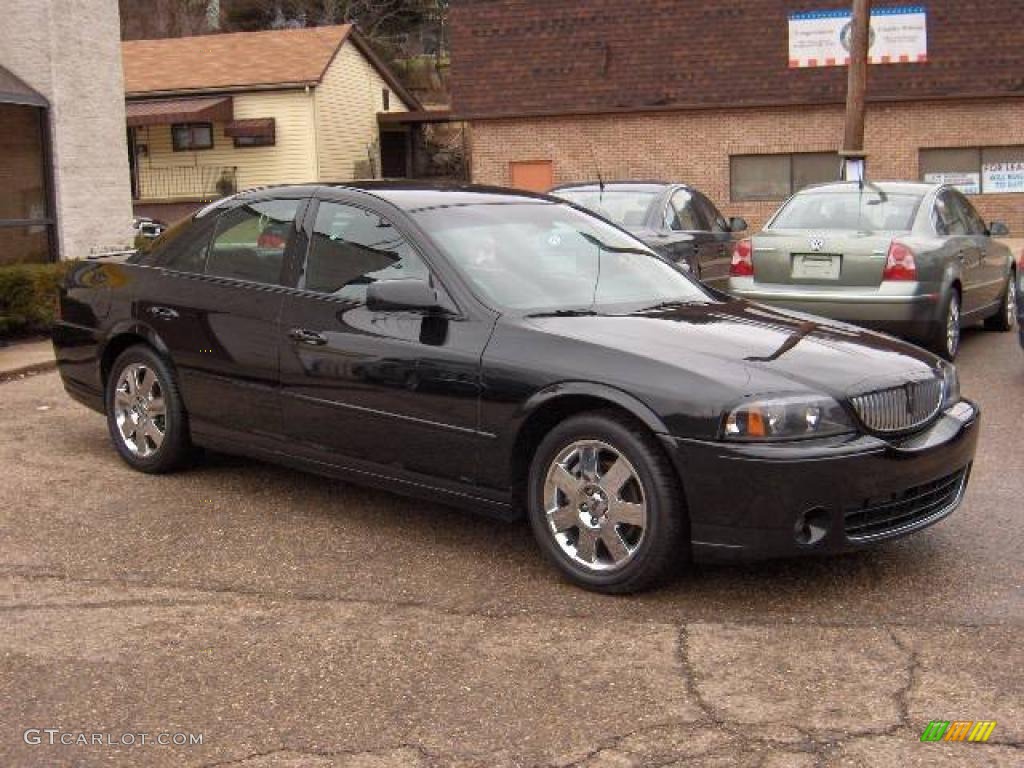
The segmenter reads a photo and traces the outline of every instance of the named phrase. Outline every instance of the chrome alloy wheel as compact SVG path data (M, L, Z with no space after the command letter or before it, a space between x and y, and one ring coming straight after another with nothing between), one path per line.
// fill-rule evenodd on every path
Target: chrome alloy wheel
M1007 286L1006 303L1006 318L1007 326L1011 329L1015 328L1016 320L1016 278L1012 272Z
M543 491L546 516L549 528L561 550L575 563L593 572L606 572L620 568L630 561L640 547L647 525L647 509L644 491L637 472L630 462L614 447L596 440L586 440L572 443L558 454L547 470Z
M958 294L953 293L950 300L946 323L946 336L947 350L951 358L956 354L959 345L961 332L960 323L960 303Z
M159 380L154 370L142 363L130 363L120 374L114 394L114 414L120 437L123 443L133 455L142 458L149 458L159 450L165 438L167 427L166 406Z

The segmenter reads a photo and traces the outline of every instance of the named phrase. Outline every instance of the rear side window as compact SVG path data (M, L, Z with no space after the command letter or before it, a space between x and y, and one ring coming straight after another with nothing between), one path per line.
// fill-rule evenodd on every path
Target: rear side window
M694 195L688 190L682 189L674 193L669 203L667 214L667 224L670 229L678 231L703 231L708 229L708 225L704 220L702 213L698 210Z
M285 252L288 244L294 236L295 227L294 222L301 201L296 199L281 199L249 203L227 211L219 218L215 235L206 259L206 274L268 284L281 284Z
M429 281L429 269L406 238L384 217L356 206L321 201L316 216L313 235L301 285L308 290L331 295L359 304L364 303L368 285L376 281L413 278Z
M961 209L951 192L944 192L937 197L934 209L934 221L937 232L941 235L951 236L967 234L967 227L962 215Z

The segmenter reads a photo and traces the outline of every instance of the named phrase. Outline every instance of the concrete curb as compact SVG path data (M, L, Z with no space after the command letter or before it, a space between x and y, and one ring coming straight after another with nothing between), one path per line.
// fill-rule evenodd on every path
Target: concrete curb
M56 369L57 365L55 360L43 362L25 366L18 368L0 371L0 383L5 383L12 380L22 378L28 376L51 371Z

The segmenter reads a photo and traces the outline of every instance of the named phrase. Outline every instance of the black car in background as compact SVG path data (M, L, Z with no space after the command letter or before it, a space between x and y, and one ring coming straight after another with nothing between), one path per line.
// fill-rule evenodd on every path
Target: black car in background
M155 474L186 466L196 445L281 463L507 518L527 514L541 549L570 579L591 589L620 593L644 588L690 558L735 559L848 551L917 531L948 516L963 498L979 434L979 411L960 396L955 367L914 346L859 328L762 306L712 292L611 223L557 199L494 188L369 184L278 187L238 195L211 205L165 235L147 253L80 263L68 275L53 336L61 376L68 394L105 415L113 445L129 466Z
M746 230L748 224L741 218L726 220L711 201L699 191L684 184L635 181L617 181L604 183L565 184L554 188L550 194L592 211L629 231L658 253L674 262L686 265L692 274L709 286L724 290L728 282L734 234Z

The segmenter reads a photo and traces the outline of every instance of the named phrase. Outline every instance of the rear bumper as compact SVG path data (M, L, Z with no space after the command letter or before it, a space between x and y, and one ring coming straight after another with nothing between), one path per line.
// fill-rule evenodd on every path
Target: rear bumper
M890 442L871 436L786 444L737 445L664 437L682 479L690 517L693 554L696 560L750 560L813 554L829 554L861 549L920 530L950 515L960 503L968 479L978 440L980 412L974 404L965 401L949 409L925 432Z
M823 286L795 286L757 283L751 278L730 278L728 292L741 298L851 323L906 337L921 339L928 337L939 317L942 296L939 292L926 290L918 283L884 283L876 290Z

